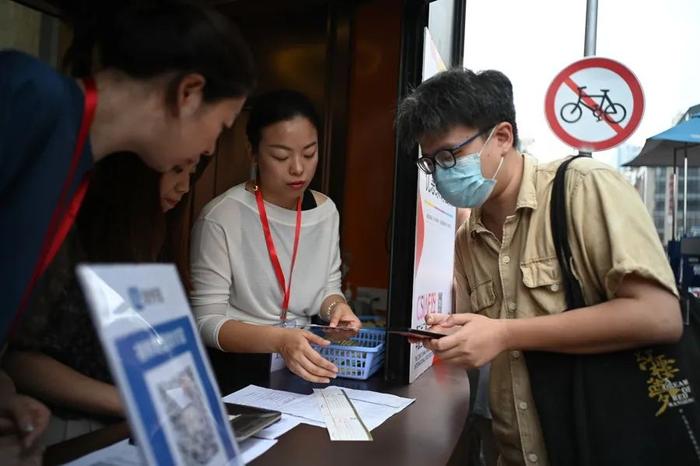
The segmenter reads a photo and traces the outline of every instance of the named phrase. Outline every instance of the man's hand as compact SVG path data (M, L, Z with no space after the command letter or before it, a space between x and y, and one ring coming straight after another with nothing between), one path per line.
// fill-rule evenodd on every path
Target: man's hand
M489 362L502 352L508 349L508 334L505 320L493 319L480 315L469 313L447 315L431 314L426 318L426 322L433 325L429 330L444 333L455 332L441 339L424 340L423 345L433 351L443 362L468 368L479 367Z

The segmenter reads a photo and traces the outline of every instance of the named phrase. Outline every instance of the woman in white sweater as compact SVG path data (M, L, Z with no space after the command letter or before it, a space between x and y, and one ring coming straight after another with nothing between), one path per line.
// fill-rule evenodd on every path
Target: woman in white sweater
M360 322L346 302L341 291L339 239L339 216L333 201L321 194L307 189L315 173L318 161L318 117L310 101L304 95L291 91L275 91L256 98L247 126L247 133L257 175L256 179L229 189L206 205L194 227L191 252L192 282L192 305L199 330L206 345L225 352L248 353L280 353L290 371L309 381L327 383L336 376L337 367L322 357L309 344L328 345L328 341L308 331L280 324L284 322L308 323L316 313L333 326L342 325L360 329Z

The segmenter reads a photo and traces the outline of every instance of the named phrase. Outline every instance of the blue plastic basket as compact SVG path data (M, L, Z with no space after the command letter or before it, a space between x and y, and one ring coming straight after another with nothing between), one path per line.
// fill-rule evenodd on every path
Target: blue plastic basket
M362 315L358 316L360 320L363 324L363 326L369 324L375 324L367 327L373 329L380 328L385 328L385 319L379 316L373 315Z
M339 377L363 380L367 379L381 368L384 362L385 342L385 329L371 329L361 329L358 334L350 339L355 344L349 345L343 345L334 343L325 347L313 346L325 358L337 366Z

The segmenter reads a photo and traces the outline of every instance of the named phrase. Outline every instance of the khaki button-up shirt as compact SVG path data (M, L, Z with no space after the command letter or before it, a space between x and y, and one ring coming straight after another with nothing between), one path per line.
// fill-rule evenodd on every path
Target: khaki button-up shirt
M560 270L553 243L550 222L550 199L553 180L560 161L538 166L534 159L524 156L523 174L514 214L506 218L501 241L483 226L480 209L474 209L469 221L460 227L457 234L455 263L456 305L457 312L473 312L500 319L524 318L559 313L565 310L566 305ZM590 305L613 299L624 277L629 274L652 280L677 295L673 275L649 214L635 189L613 169L592 159L582 159L574 162L568 167L566 183L569 224L568 229L574 265L574 272L582 285L585 300ZM531 391L525 356L519 351L503 352L491 362L490 399L494 431L500 452L500 465L543 465L548 463L542 434Z

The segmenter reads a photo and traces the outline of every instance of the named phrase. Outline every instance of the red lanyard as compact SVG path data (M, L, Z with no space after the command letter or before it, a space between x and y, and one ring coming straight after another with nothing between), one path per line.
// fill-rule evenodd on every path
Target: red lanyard
M21 315L28 305L31 294L39 278L45 271L52 261L72 226L76 218L89 183L89 176L85 176L76 190L69 202L67 201L90 129L97 103L97 90L93 79L87 77L83 82L85 90L83 114L76 142L69 167L68 174L65 180L56 206L53 212L42 246L39 258L29 282L20 302L19 308L11 328L11 334L20 319Z
M292 276L298 251L299 238L300 237L302 212L301 207L301 196L297 202L297 206L295 236L288 283L285 283L285 278L279 260L271 233L266 211L261 191L260 189L256 187L255 194L260 218L271 263L283 294L282 309L280 316L280 321L286 321L286 317L289 304L291 288Z

